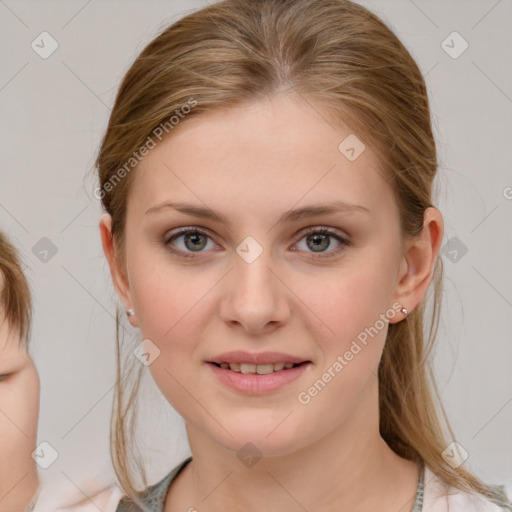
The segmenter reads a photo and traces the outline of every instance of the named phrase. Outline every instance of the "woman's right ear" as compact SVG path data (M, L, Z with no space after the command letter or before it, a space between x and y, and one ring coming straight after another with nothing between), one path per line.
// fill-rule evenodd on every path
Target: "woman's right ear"
M115 241L112 235L112 218L107 212L101 216L99 223L100 232L103 251L107 260L115 290L126 310L133 309L133 303L128 280L123 270L119 266L119 262L116 257L115 248ZM136 322L134 316L130 316L129 319L133 326Z

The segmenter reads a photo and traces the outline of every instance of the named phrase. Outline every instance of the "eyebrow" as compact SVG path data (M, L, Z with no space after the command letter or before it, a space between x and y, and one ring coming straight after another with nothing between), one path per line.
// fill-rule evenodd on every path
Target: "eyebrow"
M370 210L364 206L342 201L337 201L324 204L311 205L288 211L281 215L277 223L296 222L304 218L324 215L336 213L370 213ZM179 202L166 202L154 206L148 209L144 214L156 213L163 210L172 209L179 211L186 214L200 218L208 219L229 225L228 220L222 215L214 211L209 208L197 205Z

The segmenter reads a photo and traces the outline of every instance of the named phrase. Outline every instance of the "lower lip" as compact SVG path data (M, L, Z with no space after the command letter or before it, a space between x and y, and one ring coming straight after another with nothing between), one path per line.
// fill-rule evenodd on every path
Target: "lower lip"
M292 368L262 375L258 374L246 374L219 367L212 363L207 363L219 380L232 389L245 393L257 395L265 394L276 390L299 377L312 365L308 362Z

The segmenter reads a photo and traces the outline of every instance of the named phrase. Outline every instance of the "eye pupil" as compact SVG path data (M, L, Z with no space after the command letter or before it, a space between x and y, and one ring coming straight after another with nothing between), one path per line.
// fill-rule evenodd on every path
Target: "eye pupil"
M330 240L328 235L322 234L314 234L307 238L314 240L313 241L314 246L310 248L318 248L322 250L326 249L328 248L330 244ZM316 251L314 252L320 252L318 251L314 250Z
M205 237L202 235L198 233L194 233L190 234L190 233L185 235L185 244L189 250L199 249L199 250L203 249L206 244ZM203 239L203 244L199 243L199 245L196 245L198 240L202 237ZM189 240L190 241L194 244L191 248L188 244Z

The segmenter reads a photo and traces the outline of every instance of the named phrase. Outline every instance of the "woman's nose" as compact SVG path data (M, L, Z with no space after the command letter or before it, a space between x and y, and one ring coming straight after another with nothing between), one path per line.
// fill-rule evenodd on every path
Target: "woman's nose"
M278 275L269 250L265 251L260 245L256 246L255 242L248 240L247 245L241 244L237 249L238 255L235 259L233 268L226 278L224 292L220 312L223 321L230 324L240 324L249 333L256 334L265 332L287 322L290 315L290 292Z

